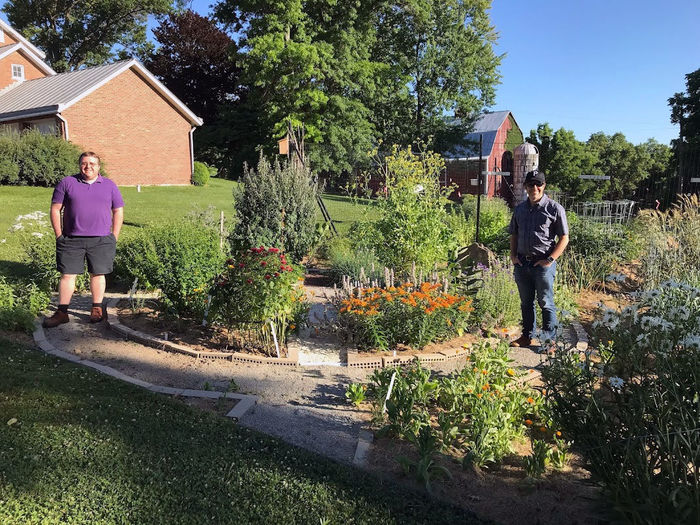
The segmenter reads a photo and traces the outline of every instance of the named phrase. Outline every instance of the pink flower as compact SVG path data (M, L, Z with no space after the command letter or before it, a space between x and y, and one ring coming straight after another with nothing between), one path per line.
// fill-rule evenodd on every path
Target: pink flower
M280 275L280 273L279 272L275 272L274 275L275 277L279 277Z
M261 261L260 265L264 267L267 266L267 262L265 261Z
M266 274L265 277L265 279L269 280L271 277L271 275L270 274Z

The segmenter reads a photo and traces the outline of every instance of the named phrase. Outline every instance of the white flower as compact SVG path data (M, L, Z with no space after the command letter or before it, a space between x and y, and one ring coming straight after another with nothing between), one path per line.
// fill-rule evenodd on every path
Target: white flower
M615 376L613 376L608 379L608 381L611 387L615 390L620 390L624 384L624 380L619 377Z
M32 232L32 234L30 235L41 238L45 235L43 233L37 232Z
M0 244L3 243L7 242L6 241L6 239L1 239L0 242Z
M680 341L681 345L688 349L700 350L700 335L690 334Z

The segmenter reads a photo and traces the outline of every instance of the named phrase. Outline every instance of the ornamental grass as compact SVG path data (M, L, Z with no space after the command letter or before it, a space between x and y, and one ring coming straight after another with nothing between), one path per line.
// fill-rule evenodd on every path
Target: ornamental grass
M407 282L398 286L361 288L356 290L352 296L340 300L338 318L341 331L361 349L373 349L384 350L393 349L401 344L420 349L430 343L461 335L467 330L473 308L471 299L458 295L448 293L442 284L426 282L417 285Z

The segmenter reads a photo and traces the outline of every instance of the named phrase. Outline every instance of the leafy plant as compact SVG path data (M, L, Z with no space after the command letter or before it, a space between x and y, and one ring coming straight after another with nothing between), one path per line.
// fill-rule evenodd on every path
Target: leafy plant
M557 431L553 437L555 446L548 449L548 460L555 469L560 470L566 467L570 460L569 451L572 443L564 440L561 436L561 432Z
M439 154L423 151L416 154L409 148L404 149L394 146L375 174L384 183L377 194L376 220L368 218L355 225L350 233L354 248L367 250L375 254L385 267L407 270L413 263L425 270L431 270L435 264L447 261L449 255L457 246L456 236L449 227L447 217L448 195L453 189L441 187L439 178L445 162Z
M407 436L409 441L417 446L419 458L416 462L404 457L397 458L407 474L413 472L417 480L423 483L428 493L432 493L431 481L437 476L443 477L451 479L452 475L446 467L436 464L434 459L434 455L437 450L437 440L430 427L431 426L422 426L417 434L413 432Z
M546 470L550 455L549 452L550 448L546 441L539 439L534 439L531 444L532 446L532 454L525 458L525 472L529 478L538 479L543 475Z
M517 287L513 278L513 267L509 260L496 260L489 269L481 265L477 265L477 269L480 273L482 284L476 293L474 302L475 308L475 316L484 330L491 330L498 326L510 326L519 322L521 316L520 305L520 300Z
M367 388L366 386L358 383L351 383L347 388L345 396L348 400L356 406L359 406L365 399L365 395Z
M506 202L500 197L481 199L479 223L479 241L497 253L507 253L509 246L509 234L507 229L510 223L512 213ZM465 228L470 242L474 242L476 230L476 214L477 200L475 195L465 195L462 204L462 210L466 220Z
M49 295L43 291L33 283L11 285L4 277L0 275L0 329L11 331L22 331L28 333L32 333L34 329L34 319L49 303Z

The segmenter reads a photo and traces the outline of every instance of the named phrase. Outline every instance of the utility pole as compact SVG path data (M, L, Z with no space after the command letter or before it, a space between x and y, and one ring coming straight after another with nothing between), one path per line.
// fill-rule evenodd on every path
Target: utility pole
M477 185L477 199L476 222L476 229L475 242L479 244L480 213L480 204L482 188L483 179L482 178L482 168L483 146L483 136L484 135L480 134L479 147L479 159Z

